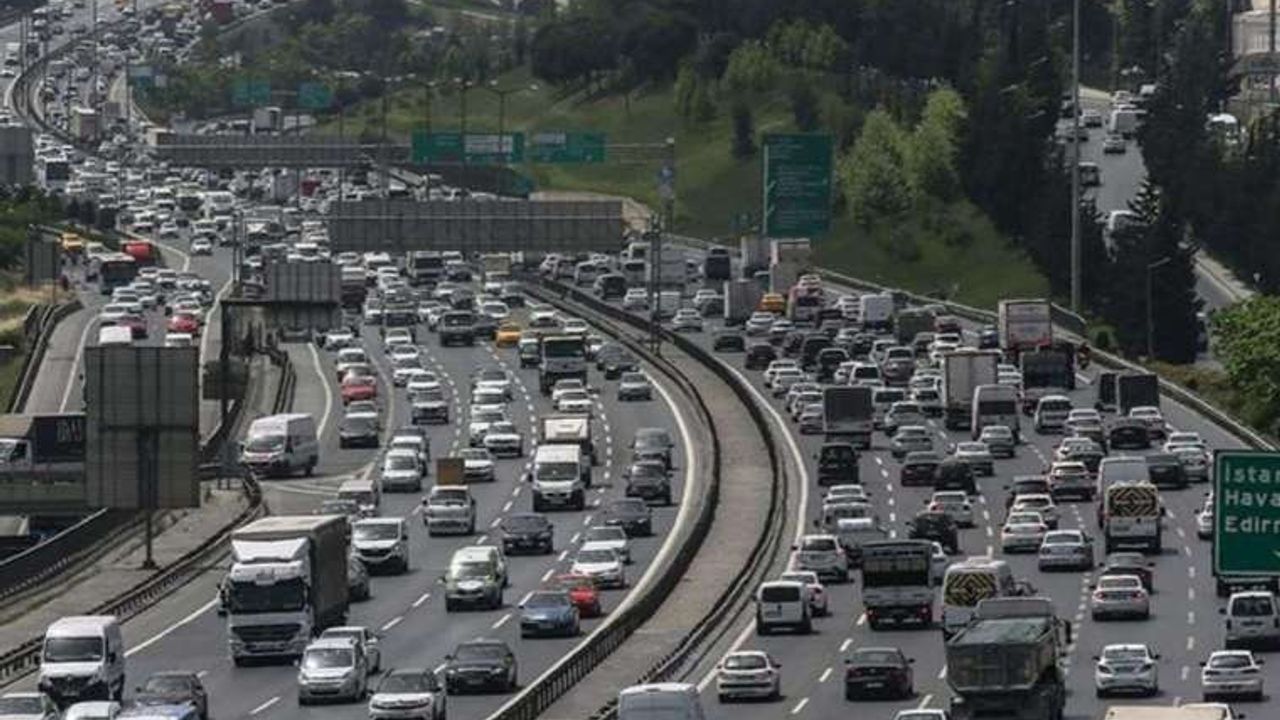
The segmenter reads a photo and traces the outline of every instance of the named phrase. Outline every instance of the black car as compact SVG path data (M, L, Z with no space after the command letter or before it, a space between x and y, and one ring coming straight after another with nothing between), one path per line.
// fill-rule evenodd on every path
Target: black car
M832 340L824 334L810 332L805 335L800 348L800 356L802 368L809 370L816 368L818 364L818 357L821 352L833 346Z
M661 462L653 461L643 461L633 463L625 470L623 476L626 481L625 497L633 497L640 498L651 504L660 504L668 506L672 504L671 480L667 470Z
M744 352L746 348L745 339L741 333L733 331L723 330L715 332L712 345L713 351L720 352Z
M885 696L899 698L909 698L914 694L912 664L915 660L907 657L898 648L858 648L845 662L845 696L847 700L856 700L870 696Z
M541 363L541 349L540 342L534 342L529 343L521 342L518 347L519 366L522 368L531 367L538 367Z
M339 423L339 448L360 447L379 447L379 424L376 418L357 415L355 416L344 416Z
M999 335L996 329L992 327L984 327L978 331L978 349L999 349Z
M860 484L859 459L859 454L854 445L847 443L826 443L820 449L817 455L818 481L819 486L827 486L841 484Z
M770 344L763 342L757 342L750 345L746 350L745 363L745 368L749 370L759 370L766 369L772 362L778 358L778 354L775 348Z
M459 644L451 654L447 655L444 670L446 693L452 696L470 691L492 691L513 692L518 686L518 669L516 657L506 643L497 639L478 639Z
M603 372L606 368L606 364L613 358L620 356L626 353L625 347L619 343L613 342L606 342L596 351L595 358L596 369Z
M626 372L639 370L640 366L636 357L629 352L623 351L609 354L602 363L597 354L597 362L606 379L618 379Z
M937 467L934 479L934 489L939 491L948 490L962 490L971 495L977 493L976 483L971 464L951 457L943 460Z
M612 500L605 507L604 516L606 525L621 527L630 536L648 536L653 534L652 525L652 513L648 505L644 500L633 498Z
M1150 480L1154 485L1179 489L1183 489L1189 486L1189 479L1177 455L1162 453L1146 456Z
M518 512L510 515L503 521L500 527L504 552L509 555L519 552L534 552L540 554L550 554L554 552L554 525L541 513L524 513Z
M165 671L152 674L141 687L137 687L134 699L135 704L143 706L158 705L174 705L185 704L194 707L202 720L208 720L208 696L199 677L195 672L185 671Z
M920 539L934 541L940 543L949 554L956 554L960 552L958 540L958 528L952 517L944 512L921 511L908 523L909 531L908 539Z
M935 333L928 331L917 332L912 340L911 345L918 356L926 356L936 337Z
M1139 420L1121 418L1113 421L1109 427L1107 433L1108 446L1113 449L1148 449L1151 445L1150 433L1147 425Z
M906 455L900 469L900 484L904 487L916 485L921 486L934 486L935 476L942 459L938 453L929 451L913 451Z
M613 298L620 298L625 295L627 288L627 284L625 276L619 273L610 273L598 277L593 284L593 291L603 300L607 300Z
M1145 589L1149 594L1153 588L1153 571L1154 563L1140 552L1117 552L1107 555L1099 576L1118 575L1134 575L1140 578Z
M818 382L830 382L837 368L843 363L849 360L849 353L842 348L828 347L820 351L817 356L816 363L817 367L816 373Z

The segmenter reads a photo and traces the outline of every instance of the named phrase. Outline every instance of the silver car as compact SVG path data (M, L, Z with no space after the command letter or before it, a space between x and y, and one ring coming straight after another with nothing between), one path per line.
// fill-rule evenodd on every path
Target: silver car
M731 653L725 657L717 668L716 683L717 694L721 702L744 698L763 698L776 701L781 695L781 680L780 665L767 654L760 651L740 651Z
M993 455L986 443L979 441L958 443L955 448L954 457L970 466L975 475L994 476Z
M1080 530L1055 530L1047 532L1038 552L1038 566L1040 570L1062 569L1088 570L1094 565L1094 557L1092 540Z
M804 535L793 548L792 569L815 572L822 581L830 580L843 583L849 581L850 576L848 559L836 535Z
M298 701L301 706L316 700L346 700L352 702L358 701L366 695L368 670L366 660L355 641L349 638L332 638L313 641L305 650L299 665L298 680Z
M933 437L926 427L917 425L906 425L898 428L891 441L891 452L894 458L904 458L909 452L920 451L931 451L933 447Z
M1149 596L1143 585L1141 578L1135 575L1107 575L1099 578L1091 596L1091 615L1094 620L1116 617L1136 617L1147 620L1150 616L1150 603Z
M992 457L1013 458L1016 454L1016 441L1012 432L1006 425L991 425L983 428L978 440L986 445Z
M1095 657L1095 689L1097 697L1124 692L1133 692L1148 696L1156 695L1159 689L1158 678L1158 656L1145 644L1112 644L1104 647L1102 653Z

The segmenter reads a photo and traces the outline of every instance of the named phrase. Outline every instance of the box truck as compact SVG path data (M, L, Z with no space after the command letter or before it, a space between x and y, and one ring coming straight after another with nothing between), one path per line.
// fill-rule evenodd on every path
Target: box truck
M870 448L873 420L872 388L863 386L834 386L823 389L823 426L824 434L828 442L842 440L846 440L863 448Z
M979 386L996 384L999 353L993 350L981 350L963 349L943 355L943 375L942 388L945 427L949 429L970 430L972 404L975 391Z
M1011 299L998 302L998 317L997 324L1000 346L1010 357L1015 357L1018 353L1052 343L1053 337L1050 301L1043 299Z

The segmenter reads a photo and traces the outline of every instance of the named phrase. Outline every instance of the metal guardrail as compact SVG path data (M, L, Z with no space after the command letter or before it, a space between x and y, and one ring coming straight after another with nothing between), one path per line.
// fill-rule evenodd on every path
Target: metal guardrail
M0 603L81 564L96 549L102 551L109 549L106 540L124 536L141 526L141 515L126 511L114 511L102 509L95 512L46 540L4 560L0 565Z
M55 306L41 305L41 314L37 322L38 328L34 344L29 346L18 382L9 400L7 412L16 413L23 410L30 395L53 333L58 322L82 308L81 301L76 300Z
M599 665L651 616L675 587L699 550L711 526L718 500L721 462L719 442L714 423L698 389L665 359L653 354L641 343L620 333L615 333L619 340L667 377L675 387L692 400L702 420L712 432L712 458L707 495L688 537L651 588L622 610L611 614L589 637L529 684L515 697L490 716L490 720L533 720ZM598 324L609 324L609 320L597 317ZM542 295L533 289L533 294Z

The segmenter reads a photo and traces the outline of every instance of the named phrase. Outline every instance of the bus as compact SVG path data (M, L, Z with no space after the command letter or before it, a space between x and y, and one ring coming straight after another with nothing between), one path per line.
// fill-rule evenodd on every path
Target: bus
M131 256L120 253L112 253L101 257L96 262L96 267L93 274L98 278L101 294L110 296L115 288L126 286L132 283L137 276L138 267L135 259Z
M926 540L887 540L863 543L862 551L863 598L868 624L872 630L878 630L887 619L896 623L913 622L928 626L934 621L934 592L932 584L932 543Z
M945 572L942 589L943 601L942 627L944 638L948 638L962 629L970 622L979 601L994 597L1007 597L1019 594L1019 590L1007 562L989 557L973 557L950 565Z

